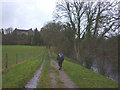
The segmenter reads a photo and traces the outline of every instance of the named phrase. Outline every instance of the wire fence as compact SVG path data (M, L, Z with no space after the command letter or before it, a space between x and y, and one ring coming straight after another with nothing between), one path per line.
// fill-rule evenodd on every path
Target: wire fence
M11 55L10 53L6 53L3 57L2 64L2 68L7 68L12 65L15 64L17 64L26 60L31 60L29 59L34 58L38 56L39 55L41 54L39 53L34 53L36 52L32 53L19 53L13 54Z

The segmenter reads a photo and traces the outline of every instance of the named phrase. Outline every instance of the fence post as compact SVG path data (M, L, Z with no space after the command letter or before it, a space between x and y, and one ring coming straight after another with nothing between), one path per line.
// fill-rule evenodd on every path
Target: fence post
M7 69L8 65L8 56L6 52L6 66L5 66Z
M23 55L23 62L24 60L24 53Z
M16 53L16 65L18 61L18 55Z

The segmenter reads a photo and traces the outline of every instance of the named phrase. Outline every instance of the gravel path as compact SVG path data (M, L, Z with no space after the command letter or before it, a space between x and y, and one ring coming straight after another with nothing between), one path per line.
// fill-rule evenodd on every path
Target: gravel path
M59 77L61 81L62 83L63 81L64 87L61 88L78 88L78 87L66 73L66 71L65 73L63 69L59 71ZM57 69L58 71L58 67L59 68L57 63L56 63L54 59L52 59L52 57L50 53L50 52L49 50L49 54L51 61L51 66ZM56 88L58 86L55 86L54 81L55 83L55 79L53 77L53 82L50 82L53 84L53 88ZM64 63L64 62L63 61L63 63Z
M59 74L57 77L57 74L53 71L50 72L51 81L51 85L52 87L50 88L58 88L58 86L56 80L58 77L63 84L63 87L61 88L78 88L78 87L72 80L64 71L63 68L60 72L59 70ZM43 68L45 62L45 58L44 56L43 62L41 66L36 72L31 80L26 84L24 89L22 90L26 90L31 88L31 90L35 90L33 89L37 88L37 86L40 80L42 68ZM58 69L59 68L57 63L56 63L54 59L53 60L50 52L49 50L49 55L51 60L50 65L56 69L57 71Z
M32 79L26 84L25 88L37 88L37 86L40 80L42 68L43 68L45 62L45 58L44 56L43 62L41 66L34 75Z

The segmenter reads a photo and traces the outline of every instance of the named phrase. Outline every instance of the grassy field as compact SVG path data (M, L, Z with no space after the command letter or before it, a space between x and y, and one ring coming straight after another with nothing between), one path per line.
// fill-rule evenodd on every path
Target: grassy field
M118 88L118 83L117 83L110 79L106 78L106 77L94 72L93 71L86 68L80 65L69 61L65 59L63 63L63 68L66 73L71 77L73 81L77 84L79 88ZM57 56L53 51L53 49L51 49L53 58L56 60Z
M43 47L33 46L27 46L23 45L25 46L19 45L4 45L6 46L2 46L2 68L5 68L6 62L6 52L8 56L8 67L12 65L12 64L16 64L16 56L17 58L17 62L20 62L31 58L35 57L39 55Z
M23 88L26 84L32 77L36 71L40 66L42 63L42 62L44 55L45 50L44 49L40 56L34 59L30 60L28 60L20 64L17 64L13 67L11 67L2 71L2 87L5 88Z

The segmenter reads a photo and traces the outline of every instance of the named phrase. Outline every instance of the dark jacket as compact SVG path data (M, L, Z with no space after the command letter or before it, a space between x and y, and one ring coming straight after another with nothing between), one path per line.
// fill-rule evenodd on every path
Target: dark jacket
M57 59L59 62L63 62L64 61L64 57L62 53L60 51L57 57Z

